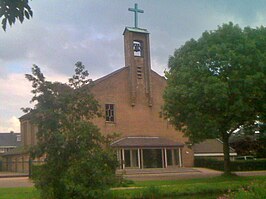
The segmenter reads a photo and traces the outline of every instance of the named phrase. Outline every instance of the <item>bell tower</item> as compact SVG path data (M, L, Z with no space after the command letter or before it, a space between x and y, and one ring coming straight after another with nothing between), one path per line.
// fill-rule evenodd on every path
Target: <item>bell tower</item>
M138 95L144 95L146 99L147 105L151 107L152 105L151 81L150 72L151 74L150 54L149 33L146 29L138 28L138 13L144 13L144 11L139 9L137 4L135 4L135 8L129 8L129 11L133 11L135 14L135 27L126 27L123 34L124 36L125 65L125 66L129 67L129 74L130 96L131 106L137 105L138 101Z

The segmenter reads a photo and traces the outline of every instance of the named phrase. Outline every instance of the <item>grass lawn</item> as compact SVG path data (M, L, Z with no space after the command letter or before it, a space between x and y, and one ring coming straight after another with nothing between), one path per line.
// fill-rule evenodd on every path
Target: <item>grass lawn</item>
M125 190L114 190L110 193L109 198L155 198L169 198L173 197L180 198L216 198L221 195L228 192L237 192L242 189L246 190L252 183L255 185L263 185L262 189L266 189L266 176L246 177L225 177L221 176L219 177L200 179L179 180L169 181L150 181L136 182L129 186L141 187L137 189ZM154 193L153 197L152 197L152 193ZM264 197L266 198L266 194Z
M226 194L228 197L233 196L232 198L237 198L237 194L241 198L266 198L266 192L263 190L266 190L266 176L242 177L221 177L208 178L200 179L178 180L168 181L152 181L134 182L133 184L129 184L129 187L117 188L111 190L106 197L107 198L127 199L134 198L181 198L185 199L196 198L216 198L221 195ZM34 188L0 188L0 199L39 199L38 191Z
M39 195L38 191L34 188L30 187L20 187L16 188L0 188L0 199L39 199Z

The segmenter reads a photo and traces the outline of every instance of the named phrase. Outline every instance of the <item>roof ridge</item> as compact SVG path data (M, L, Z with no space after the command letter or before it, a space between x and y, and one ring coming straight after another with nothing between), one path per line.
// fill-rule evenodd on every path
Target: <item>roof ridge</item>
M129 67L123 67L121 68L120 68L106 75L104 75L104 76L92 81L92 84L97 84L110 77L128 68Z

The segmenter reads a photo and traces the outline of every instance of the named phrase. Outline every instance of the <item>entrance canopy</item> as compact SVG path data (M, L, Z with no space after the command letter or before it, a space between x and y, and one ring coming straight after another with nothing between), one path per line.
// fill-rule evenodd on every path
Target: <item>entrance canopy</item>
M116 141L111 144L111 147L118 148L166 148L170 147L173 148L178 147L182 147L185 145L178 142L173 141L165 138L159 137L126 137Z
M182 167L182 160L181 151L184 145L178 142L164 138L160 137L126 137L118 140L112 143L110 147L116 148L117 152L118 161L120 162L120 169L131 168L166 168L169 166L175 166Z

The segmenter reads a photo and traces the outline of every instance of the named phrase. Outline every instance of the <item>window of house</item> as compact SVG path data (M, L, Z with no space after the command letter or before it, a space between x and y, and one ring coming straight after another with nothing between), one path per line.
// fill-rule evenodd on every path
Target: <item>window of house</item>
M21 135L17 135L16 138L17 142L20 142L21 140Z
M133 42L133 46L134 56L138 57L143 56L143 49L142 42L137 40L134 40Z
M114 122L114 104L105 104L106 121L108 122Z

